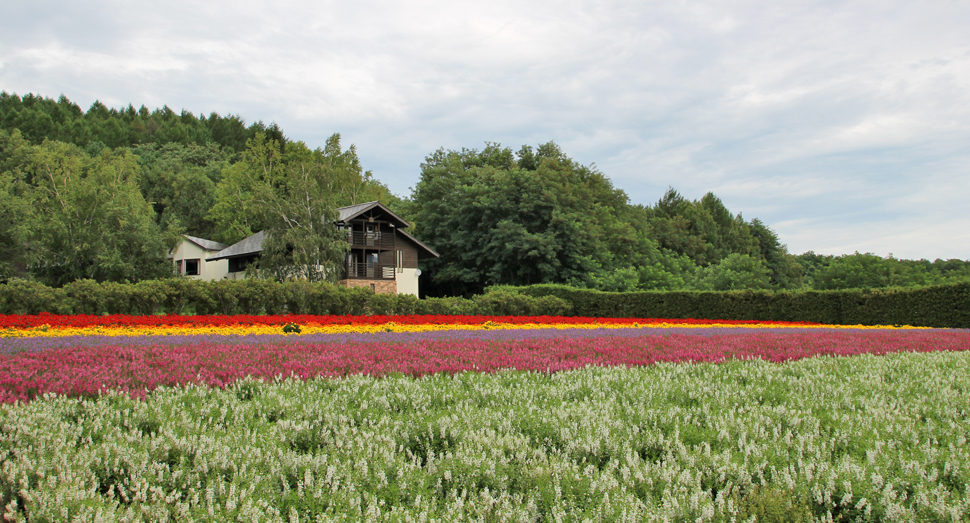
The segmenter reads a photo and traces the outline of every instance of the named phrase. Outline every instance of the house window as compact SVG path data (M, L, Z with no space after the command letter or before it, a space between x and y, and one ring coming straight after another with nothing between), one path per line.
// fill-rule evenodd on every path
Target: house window
M403 250L397 250L397 272L402 273L403 271Z
M200 275L200 259L184 259L184 275L191 276Z
M247 266L255 260L255 256L248 256L246 257L230 258L228 265L228 272L242 272L246 271Z

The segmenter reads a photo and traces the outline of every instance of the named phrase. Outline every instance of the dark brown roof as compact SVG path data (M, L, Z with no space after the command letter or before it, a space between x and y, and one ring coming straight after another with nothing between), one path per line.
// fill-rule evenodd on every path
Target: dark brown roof
M429 254L434 257L439 257L440 255L435 251L431 248L413 236L401 229L397 229L397 233L400 234L409 239L422 248ZM419 250L419 258L425 258L428 256L421 256Z
M403 219L381 203L376 201L369 202L345 207L338 208L339 215L338 222L345 222L353 219L368 211L372 210L376 208L385 213L394 221L397 228L409 227L410 223Z

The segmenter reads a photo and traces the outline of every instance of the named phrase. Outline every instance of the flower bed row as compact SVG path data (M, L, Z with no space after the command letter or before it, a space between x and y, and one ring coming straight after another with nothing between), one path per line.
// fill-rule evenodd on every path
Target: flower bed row
M136 315L58 315L42 313L35 315L0 315L0 329L13 328L28 328L46 325L53 327L130 326L229 325L283 325L292 323L300 324L339 325L382 325L388 323L418 325L429 324L452 325L474 325L488 322L507 324L537 323L542 324L567 324L578 325L595 323L625 325L658 323L700 325L744 325L748 324L771 325L820 325L816 323L744 320L661 319L567 317L563 316L491 316L469 315L374 315L370 316L334 315L208 315L201 316L167 315L140 316Z
M817 323L741 320L653 319L617 318L554 317L428 315L396 316L325 316L303 315L253 316L180 316L176 315L138 316L117 315L105 316L81 315L76 316L40 314L36 315L0 315L0 337L103 335L126 335L131 336L154 335L221 334L263 335L280 333L305 334L394 331L399 332L418 332L444 330L483 329L602 328L689 327L808 328L900 328L896 327L826 326Z
M779 332L747 329L740 332L703 336L688 334L613 336L606 334L584 337L565 336L502 338L497 330L495 338L453 339L404 339L397 341L306 343L299 338L249 343L221 343L202 339L194 343L129 345L124 338L108 339L107 344L91 347L71 347L21 353L0 358L0 403L25 401L46 393L92 396L114 388L140 397L157 387L195 383L221 387L250 375L259 378L365 375L380 376L396 373L418 376L434 373L490 372L502 369L554 372L592 366L639 366L662 362L720 362L733 359L760 359L777 362L816 356L843 356L900 352L970 351L970 331L878 331L824 330Z

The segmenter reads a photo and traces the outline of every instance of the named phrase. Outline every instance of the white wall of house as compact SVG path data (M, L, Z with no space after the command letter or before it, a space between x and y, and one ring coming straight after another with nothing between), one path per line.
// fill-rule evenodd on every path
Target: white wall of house
M418 272L419 269L413 268L403 268L396 274L397 286L397 294L410 294L418 297L418 283L419 279Z
M214 280L222 279L228 273L228 260L207 261L206 259L218 251L208 251L187 239L182 241L174 252L172 259L178 274L191 279ZM197 274L189 274L193 271Z

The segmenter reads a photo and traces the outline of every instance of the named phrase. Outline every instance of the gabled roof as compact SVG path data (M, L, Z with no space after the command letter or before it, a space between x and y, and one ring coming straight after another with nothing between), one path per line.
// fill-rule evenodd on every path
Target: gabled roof
M187 235L183 235L186 239L204 249L208 251L219 251L225 249L230 246L226 244Z
M367 212L372 210L377 209L386 214L394 221L397 228L409 227L410 223L394 213L384 205L377 201L370 202L344 207L338 208L339 215L338 222L345 222L354 219Z
M393 221L397 221L396 229L402 235L413 242L433 257L439 257L438 253L402 229L411 225L406 220L402 219L381 203L375 201L339 208L339 222L351 220L369 211L376 209L388 215ZM221 250L206 260L211 261L241 257L261 253L266 231L260 231L230 246L187 236L191 240L196 243L200 241L222 246ZM428 257L421 254L419 250L419 257Z
M425 244L413 236L401 229L397 229L397 233L409 239L422 248L429 254L435 257L441 256L435 251ZM422 253L419 250L419 258L425 258L428 256L421 256Z
M214 255L208 258L207 261L240 257L249 255L256 254L262 251L262 245L265 238L265 231L260 231L228 247L218 252Z

